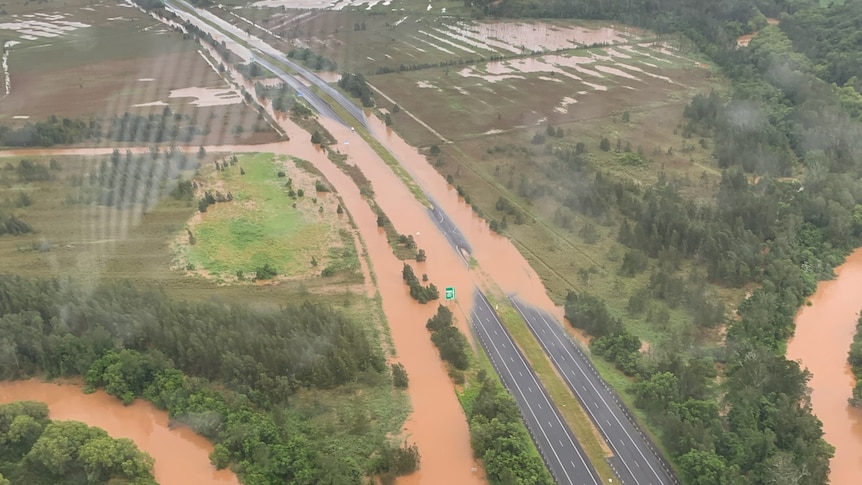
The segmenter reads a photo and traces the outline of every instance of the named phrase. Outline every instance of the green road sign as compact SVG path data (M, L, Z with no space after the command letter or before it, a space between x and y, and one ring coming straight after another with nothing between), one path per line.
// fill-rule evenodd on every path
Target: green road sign
M445 290L445 297L447 301L455 299L455 291L454 287L447 287Z

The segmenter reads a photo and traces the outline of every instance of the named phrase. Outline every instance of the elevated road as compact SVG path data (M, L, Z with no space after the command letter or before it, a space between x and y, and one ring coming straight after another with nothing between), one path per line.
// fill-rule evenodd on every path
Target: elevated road
M674 485L678 483L665 462L649 440L634 423L628 412L585 356L560 325L551 315L510 297L512 302L563 378L602 435L614 454L610 463L624 485Z
M505 386L514 398L535 443L554 478L558 484L573 485L599 485L601 480L587 458L585 453L537 377L503 326L484 294L476 288L474 295L474 303L471 318L471 323L481 343Z

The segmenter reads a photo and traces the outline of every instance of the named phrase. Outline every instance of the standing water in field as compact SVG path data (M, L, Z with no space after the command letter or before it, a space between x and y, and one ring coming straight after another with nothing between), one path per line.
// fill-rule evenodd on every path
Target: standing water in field
M800 360L803 368L807 368L813 375L809 385L812 389L811 399L814 413L822 421L825 440L835 447L835 454L830 463L830 482L837 485L857 483L862 475L862 409L852 407L848 403L855 381L847 359L859 312L862 308L862 247L851 254L844 263L836 269L837 279L819 283L816 292L810 297L811 305L802 308L797 315L795 335L788 343L787 359Z
M209 454L213 449L212 443L186 427L171 428L167 412L156 409L152 404L139 399L129 406L124 406L121 401L101 391L85 395L78 385L61 385L33 380L0 382L0 404L25 400L39 401L48 404L51 420L75 420L103 429L113 438L127 438L135 442L139 449L155 458L154 477L160 485L214 484L223 485L240 485L237 477L229 470L217 471L209 460Z

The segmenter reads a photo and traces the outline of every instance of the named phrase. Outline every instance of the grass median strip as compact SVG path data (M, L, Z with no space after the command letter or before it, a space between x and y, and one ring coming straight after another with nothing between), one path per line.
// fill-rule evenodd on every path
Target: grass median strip
M497 312L503 324L547 390L550 397L573 432L599 475L604 482L617 478L607 461L611 454L603 439L595 428L593 424L558 373L539 344L515 309L509 304L508 300L497 298L492 294L487 294L489 301L499 308Z

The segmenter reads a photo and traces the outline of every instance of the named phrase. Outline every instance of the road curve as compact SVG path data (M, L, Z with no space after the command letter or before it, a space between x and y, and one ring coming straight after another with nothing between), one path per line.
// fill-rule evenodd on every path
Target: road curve
M332 96L331 91L340 97L332 97L366 127L367 123L361 110L343 95L312 73L290 60L279 51L260 39L255 37L249 38L244 31L204 9L198 9L185 0L164 0L165 8L181 16L185 14L198 18L197 26L205 31L223 36L229 34L236 38L243 39L247 42L249 50L257 54L253 60L274 74L294 90L317 112L346 126L346 122L335 112L331 106L310 88L266 57L267 56L285 64L299 72L311 82L317 85L321 83L326 87L325 91Z
M471 323L481 343L505 386L515 399L530 433L550 471L558 484L571 485L599 485L601 480L568 426L537 377L503 326L484 294L477 288L474 292L474 302L471 318Z
M583 407L615 455L609 461L624 485L674 485L679 484L668 466L649 440L634 423L624 406L561 326L551 315L510 297L511 301Z

